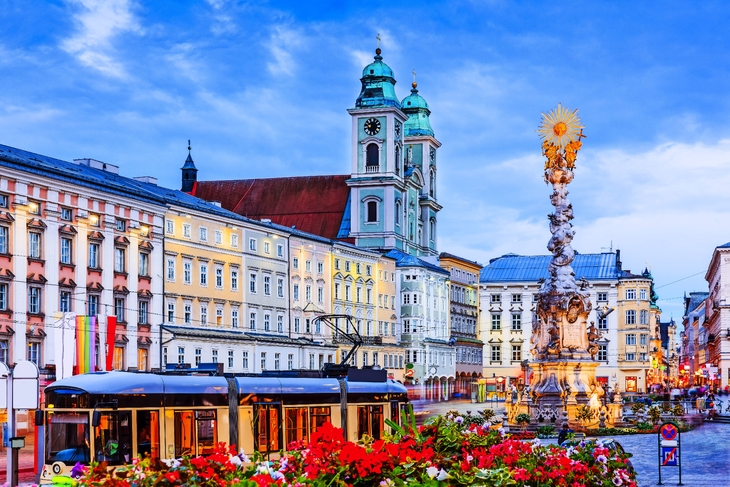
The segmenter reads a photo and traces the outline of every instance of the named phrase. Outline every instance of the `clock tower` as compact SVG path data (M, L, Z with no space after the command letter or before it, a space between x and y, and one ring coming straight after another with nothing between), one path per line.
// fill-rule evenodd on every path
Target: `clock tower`
M407 106L400 102L395 92L396 81L390 67L384 63L378 46L373 62L364 68L361 80L362 88L353 108L348 110L352 121L351 175L347 183L350 188L349 212L350 220L349 237L354 238L356 245L367 248L388 249L396 248L412 255L438 255L436 247L436 214L440 209L435 196L435 170L436 150L441 144L434 138L428 117L430 112L426 103L414 87L410 95L403 100Z

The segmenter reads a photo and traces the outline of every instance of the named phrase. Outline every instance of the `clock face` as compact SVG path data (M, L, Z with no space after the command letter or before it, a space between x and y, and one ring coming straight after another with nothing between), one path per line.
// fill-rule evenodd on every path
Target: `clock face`
M369 118L364 124L364 129L365 133L371 136L375 135L375 134L379 133L381 126L380 122L374 118Z

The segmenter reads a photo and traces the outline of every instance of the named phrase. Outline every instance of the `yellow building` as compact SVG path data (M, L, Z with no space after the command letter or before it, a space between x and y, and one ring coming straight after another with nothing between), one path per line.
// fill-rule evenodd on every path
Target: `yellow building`
M635 275L625 272L623 277L619 277L617 306L618 324L618 358L619 376L616 381L617 387L621 392L636 393L647 392L649 384L649 371L651 367L651 346L652 326L658 326L658 317L661 311L653 304L652 291L653 279L648 270L640 275Z

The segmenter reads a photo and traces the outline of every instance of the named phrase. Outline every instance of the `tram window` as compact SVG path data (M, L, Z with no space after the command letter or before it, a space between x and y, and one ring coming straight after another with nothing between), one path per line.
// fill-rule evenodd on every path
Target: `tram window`
M310 410L310 416L311 432L313 433L319 429L323 425L328 422L331 422L331 412L330 407L311 407Z
M214 453L217 442L216 411L212 410L207 410L205 411L196 411L197 435L198 448L197 455L208 455Z
M90 462L89 441L89 413L57 413L50 410L47 414L46 426L47 430L46 437L46 463L53 463L59 461L69 464L73 464L77 462L86 463Z
M286 431L287 445L297 441L303 441L306 443L308 439L307 422L308 424L307 409L305 406L300 408L288 408L285 410L286 420Z
M276 452L280 451L280 406L277 404L257 404L255 414L256 450L263 453Z
M366 434L376 439L380 439L383 431L383 405L369 405L367 406L358 406L358 437L361 438Z
M107 461L109 465L120 465L131 460L131 415L129 411L120 411L118 412L101 412L100 417L99 425L94 428L94 448L96 461Z
M391 401L390 406L391 406L391 410L390 412L392 421L399 425L401 424L401 416L400 412L399 403L396 401Z
M153 458L159 458L159 415L158 411L137 411L137 455L150 456Z
M193 411L175 411L174 432L175 456L178 458L184 455L194 455L194 418Z

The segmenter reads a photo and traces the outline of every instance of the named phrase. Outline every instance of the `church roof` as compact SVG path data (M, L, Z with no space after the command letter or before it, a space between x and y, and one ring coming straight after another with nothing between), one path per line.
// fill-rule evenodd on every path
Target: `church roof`
M222 207L240 215L257 220L268 219L277 224L330 239L337 238L344 220L348 220L346 213L350 191L346 182L350 175L331 175L327 176L314 176L208 181L197 181L190 194L208 201L220 201Z
M405 136L435 136L431 126L429 117L430 113L427 102L418 92L415 81L411 93L411 94L402 100L401 104L403 112L407 114L408 118L404 126Z
M378 48L373 62L364 68L361 80L362 88L355 104L355 108L397 107L395 108L401 108L400 102L395 93L394 87L396 83L392 69L387 64L383 63L380 49Z
M481 270L480 283L503 282L536 282L542 278L549 278L548 266L552 257L551 255L523 256L514 254L507 254L491 260L489 264ZM576 280L583 278L589 280L618 279L621 273L618 269L616 264L617 260L616 253L609 252L598 254L580 254L576 253L575 258L571 265L574 271Z

